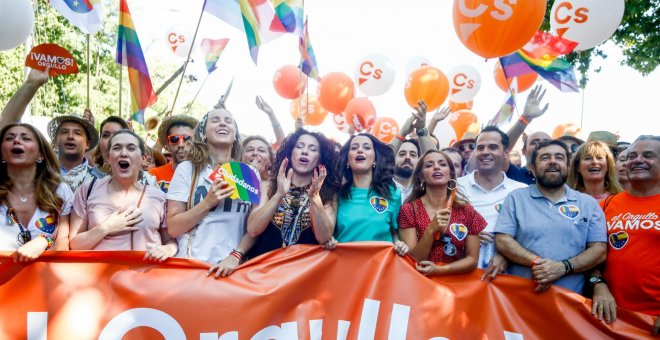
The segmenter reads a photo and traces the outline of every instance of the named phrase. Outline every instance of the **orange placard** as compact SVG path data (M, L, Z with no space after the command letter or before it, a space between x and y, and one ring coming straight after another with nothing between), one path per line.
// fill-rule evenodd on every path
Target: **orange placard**
M51 77L60 74L74 74L80 72L77 63L69 51L58 45L48 43L36 46L31 50L26 59L25 66L44 72L48 66L50 68L49 74Z
M479 281L483 271L438 278L427 278L416 271L411 260L395 255L391 243L375 242L342 244L334 251L326 251L317 246L293 246L269 253L244 264L228 278L216 280L206 277L208 264L176 258L161 264L142 261L143 252L49 252L32 264L13 264L6 251L0 258L0 339L155 339L239 339L518 339L570 339L649 338L654 317L619 309L616 322L609 325L591 316L591 301L561 288L553 288L542 294L533 293L533 281L504 275L489 284Z

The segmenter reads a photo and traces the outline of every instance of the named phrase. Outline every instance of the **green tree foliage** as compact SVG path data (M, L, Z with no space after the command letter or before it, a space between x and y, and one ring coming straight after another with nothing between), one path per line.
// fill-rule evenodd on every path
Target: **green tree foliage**
M620 25L610 39L622 50L624 58L622 64L631 67L646 76L654 71L660 62L660 0L626 0L624 16ZM588 74L593 58L604 58L608 56L598 47L586 51L571 53L565 57L581 74L580 86L584 87L588 81ZM545 20L541 28L546 31L550 31L550 11L555 1L560 0L549 0ZM594 71L600 72L599 68Z

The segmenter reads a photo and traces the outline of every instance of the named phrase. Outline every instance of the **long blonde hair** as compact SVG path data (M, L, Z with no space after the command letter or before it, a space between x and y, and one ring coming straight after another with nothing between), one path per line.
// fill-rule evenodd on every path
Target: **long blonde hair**
M605 191L611 194L615 194L623 191L618 179L618 175L616 170L614 156L607 145L598 141L590 141L580 146L571 160L567 183L572 189L582 192L585 192L584 178L579 171L581 162L585 157L589 156L593 158L600 157L605 157L607 166L607 172L604 181L604 187Z
M406 200L405 203L413 202L426 194L426 185L422 185L422 172L424 160L428 155L435 154L440 154L446 161L450 170L450 180L456 183L457 178L456 171L453 165L453 162L445 152L437 150L429 150L420 158L415 168L411 177L411 183L412 189L411 193ZM452 189L449 184L447 187L447 196L451 195L452 190L456 190L456 195L453 204L455 206L464 206L468 204L468 200L456 184L456 188Z
M36 204L38 208L52 215L58 215L64 201L57 194L57 190L62 181L60 174L60 167L56 156L46 139L36 128L29 124L23 123L9 124L0 131L0 141L4 139L7 132L14 127L24 127L31 131L35 138L39 147L39 151L43 157L42 161L36 164L36 172L34 181L35 185L35 190L34 195ZM8 206L8 196L14 185L8 175L7 166L3 163L0 167L0 203L4 204Z

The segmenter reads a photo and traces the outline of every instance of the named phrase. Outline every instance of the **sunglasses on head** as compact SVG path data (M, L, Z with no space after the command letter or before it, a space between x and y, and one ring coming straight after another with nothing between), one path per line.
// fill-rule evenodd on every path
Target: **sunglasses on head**
M462 151L467 151L468 147L471 150L475 150L476 146L476 143L467 143L459 145L459 151L464 152Z
M169 135L168 138L169 143L173 144L177 144L181 142L181 141L186 142L188 142L192 140L192 137L188 135Z
M570 147L571 154L572 153L576 153L576 152L580 146L579 144L572 144Z

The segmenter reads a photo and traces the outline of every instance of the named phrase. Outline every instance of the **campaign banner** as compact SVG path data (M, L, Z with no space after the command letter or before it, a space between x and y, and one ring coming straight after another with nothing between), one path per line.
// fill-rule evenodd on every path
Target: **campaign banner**
M616 322L609 324L594 318L591 313L591 301L567 290L554 287L541 294L533 293L534 283L525 279L503 275L488 284L480 280L481 270L469 274L429 278L416 271L410 258L402 258L395 254L391 243L341 243L336 250L328 251L316 246L292 246L263 255L243 264L230 277L217 279L207 277L208 264L182 259L170 259L163 263L144 262L142 252L47 252L33 263L13 263L8 252L0 253L0 339L196 339L207 340L270 339L537 339L602 339L607 338L630 339L649 338L654 317L619 309Z
M41 71L45 71L47 67L50 67L49 76L54 76L60 74L74 74L79 72L77 63L71 53L59 45L47 43L48 44L42 44L34 47L27 56L25 66Z
M245 163L237 162L230 162L224 164L210 174L208 180L212 182L219 178L227 182L229 186L233 187L234 191L229 198L232 199L238 199L255 204L259 204L261 195L260 192L260 180L255 168Z

